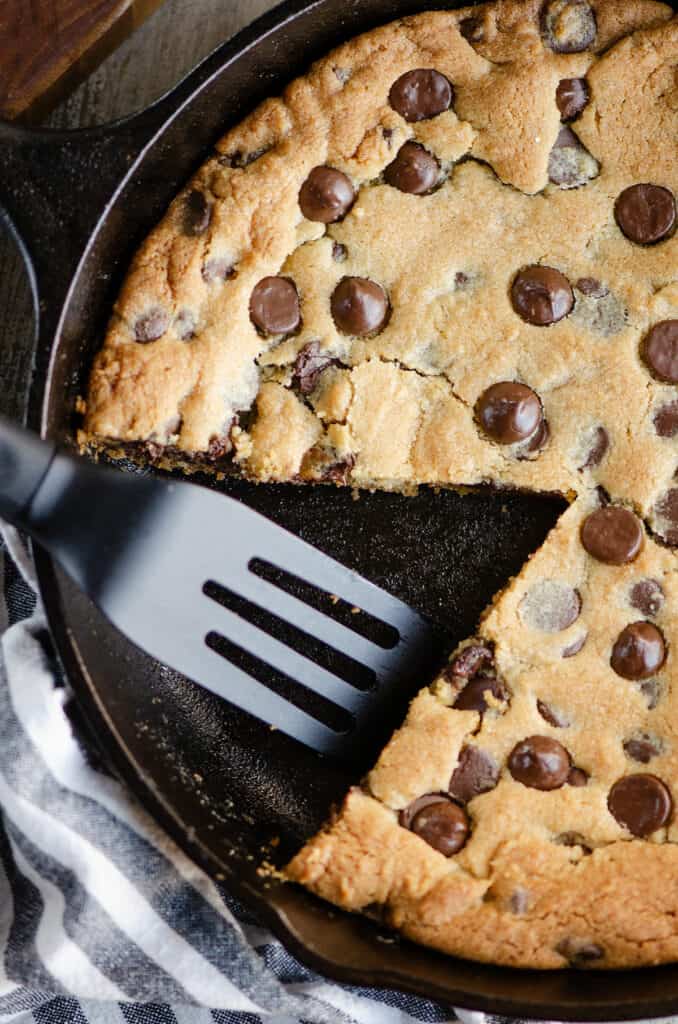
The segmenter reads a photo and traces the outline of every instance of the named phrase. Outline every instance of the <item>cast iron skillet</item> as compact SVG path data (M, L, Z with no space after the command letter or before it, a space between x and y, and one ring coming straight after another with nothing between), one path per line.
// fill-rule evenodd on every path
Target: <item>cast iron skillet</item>
M678 1011L678 966L612 973L518 971L455 960L392 938L376 923L336 911L300 889L265 881L255 870L264 853L279 864L322 822L332 801L343 795L350 777L145 657L111 628L40 551L36 551L39 579L55 643L81 707L108 758L129 786L180 845L250 907L300 959L330 977L362 985L394 986L467 1008L529 1018L603 1021L667 1015ZM341 40L395 17L442 5L421 0L289 0L218 49L168 95L142 113L111 125L74 133L47 133L0 124L0 192L7 214L0 213L24 254L35 304L37 353L28 420L47 437L67 442L76 426L74 408L130 256L222 132ZM452 642L472 632L482 607L540 543L564 507L560 500L521 495L424 493L415 498L378 494L356 500L340 489L252 486L231 480L224 487L452 628ZM426 680L413 680L413 692Z

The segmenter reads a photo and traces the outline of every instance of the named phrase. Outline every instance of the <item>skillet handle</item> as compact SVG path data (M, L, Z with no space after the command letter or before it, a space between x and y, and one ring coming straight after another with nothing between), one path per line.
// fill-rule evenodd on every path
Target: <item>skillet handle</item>
M45 477L55 454L55 445L40 441L36 435L14 425L4 418L0 418L0 516L15 526L24 527L24 514Z

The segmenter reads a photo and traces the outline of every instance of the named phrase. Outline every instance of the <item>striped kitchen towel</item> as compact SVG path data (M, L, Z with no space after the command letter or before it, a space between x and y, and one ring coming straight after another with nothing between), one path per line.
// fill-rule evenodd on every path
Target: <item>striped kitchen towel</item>
M86 759L71 729L66 691L60 679L35 584L32 563L15 530L6 527L0 559L0 871L0 1020L47 1024L256 1024L260 1017L274 1024L304 1021L320 1024L405 1024L454 1020L454 1012L432 1002L393 992L333 985L304 967L180 851L112 777Z

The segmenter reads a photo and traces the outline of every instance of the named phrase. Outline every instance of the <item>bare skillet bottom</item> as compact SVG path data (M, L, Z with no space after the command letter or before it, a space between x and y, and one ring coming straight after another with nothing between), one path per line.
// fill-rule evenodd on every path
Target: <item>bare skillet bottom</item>
M517 971L454 960L404 942L384 942L376 924L338 912L296 888L264 882L255 870L273 836L282 838L277 850L281 860L317 825L350 781L346 776L142 656L108 626L42 555L38 555L40 578L52 630L73 687L108 756L136 794L190 855L218 874L305 961L327 975L359 984L391 985L470 1008L522 1017L597 1020L649 1017L678 1011L678 967L595 975ZM128 259L185 179L228 123L238 121L259 99L276 92L315 57L347 37L393 17L432 6L427 0L292 0L223 47L153 110L115 126L75 137L37 138L13 130L0 157L0 188L10 181L10 213L31 245L43 306L37 371L32 394L32 417L47 436L62 439L72 434L74 404ZM416 498L377 494L354 502L349 494L331 489L266 488L230 482L227 489L448 625L457 639L471 632L483 606L542 539L563 507L558 501L515 495L459 495L426 491ZM22 173L48 166L36 190L22 188ZM114 187L130 165L134 171L113 196Z

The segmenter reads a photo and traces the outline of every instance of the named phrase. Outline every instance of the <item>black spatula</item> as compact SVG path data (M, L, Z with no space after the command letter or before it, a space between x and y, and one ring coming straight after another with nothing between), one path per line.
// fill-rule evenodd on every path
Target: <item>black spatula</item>
M194 484L116 471L70 455L0 419L0 514L45 547L118 629L141 649L214 693L319 752L357 763L373 753L403 709L405 700L422 685L439 653L441 634L413 609L238 501ZM273 690L227 658L235 648L349 714L348 726L336 729ZM290 633L326 648L343 669L323 667L289 640ZM266 630L250 621L262 609L279 627ZM340 621L329 613L348 604L355 614Z

